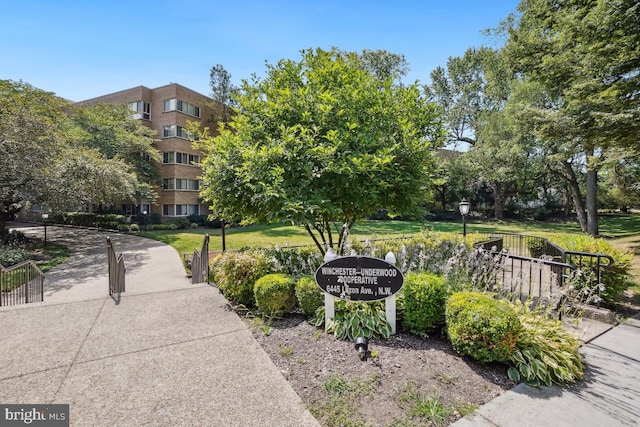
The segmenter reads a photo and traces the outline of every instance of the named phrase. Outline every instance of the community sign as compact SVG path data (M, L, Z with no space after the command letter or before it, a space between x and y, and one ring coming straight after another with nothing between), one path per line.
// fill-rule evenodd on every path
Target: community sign
M324 292L339 298L357 301L372 301L385 299L397 293L402 287L404 279L400 270L393 265L381 259L363 256L340 257L322 264L318 269L315 276L316 282Z

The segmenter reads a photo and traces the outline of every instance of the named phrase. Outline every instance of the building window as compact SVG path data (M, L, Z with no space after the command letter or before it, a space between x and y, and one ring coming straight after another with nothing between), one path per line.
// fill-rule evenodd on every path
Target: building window
M135 205L129 204L123 204L122 206L122 210L124 214L124 215L128 216L133 214L135 211Z
M164 100L164 112L175 111L179 111L184 113L195 117L200 118L200 109L198 106L173 98L175 99Z
M142 101L138 101L129 103L129 109L134 113L131 117L135 119L139 119L150 120L150 103Z
M188 179L184 178L164 178L163 181L163 186L162 184L164 190L171 190L194 191L199 191L200 187L199 184L200 184L199 180Z
M175 216L175 209L174 205L170 205L164 204L163 207L163 216Z
M200 162L200 158L199 155L185 153L179 152L163 152L163 164L175 164L194 165Z
M172 137L177 137L185 139L196 139L194 134L190 132L185 128L181 126L175 125L170 125L168 126L164 126L163 131L163 137L167 138Z
M175 163L175 152L163 152L163 163L166 164L171 164Z
M175 205L163 205L163 216L180 216L199 215L199 205L179 204Z
M175 205L175 215L178 216L199 215L199 205L190 205L184 204L182 205Z

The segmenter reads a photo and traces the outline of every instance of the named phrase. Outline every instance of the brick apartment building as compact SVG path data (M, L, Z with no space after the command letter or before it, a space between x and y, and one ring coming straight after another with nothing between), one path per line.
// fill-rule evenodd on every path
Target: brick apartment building
M137 204L125 203L115 208L121 209L127 215L132 215L146 211L151 214L160 214L164 222L169 218L208 214L208 206L200 201L198 194L202 169L194 164L202 160L203 153L193 148L190 140L191 136L186 129L187 120L200 122L202 127L208 127L214 131L217 127L213 122L213 99L175 83L153 89L140 86L75 103L80 106L103 103L110 104L128 104L134 118L142 121L157 132L157 141L156 146L162 157L162 163L158 166L162 181L161 187L154 188L159 196L153 206L146 200L139 200Z

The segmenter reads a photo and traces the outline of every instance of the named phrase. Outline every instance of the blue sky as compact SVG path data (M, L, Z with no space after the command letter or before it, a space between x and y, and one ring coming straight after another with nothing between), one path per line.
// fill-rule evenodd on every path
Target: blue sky
M518 0L465 0L451 1L413 0L359 1L355 0L299 1L272 0L268 1L166 0L81 0L0 0L0 79L21 80L71 100L78 101L141 85L152 88L175 82L209 95L209 68L220 63L230 72L236 85L253 74L264 76L265 62L272 64L283 58L299 60L301 49L333 46L349 51L382 49L405 55L411 69L407 80L428 83L430 72L438 66L445 66L448 57L462 55L468 47L495 44L481 34L481 30L495 26L517 7Z

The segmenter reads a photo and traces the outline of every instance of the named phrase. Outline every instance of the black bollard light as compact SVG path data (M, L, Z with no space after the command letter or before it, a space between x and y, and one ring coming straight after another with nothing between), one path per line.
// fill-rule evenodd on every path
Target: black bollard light
M368 341L366 337L357 337L355 340L355 349L358 351L360 359L364 361L367 357L368 349Z

